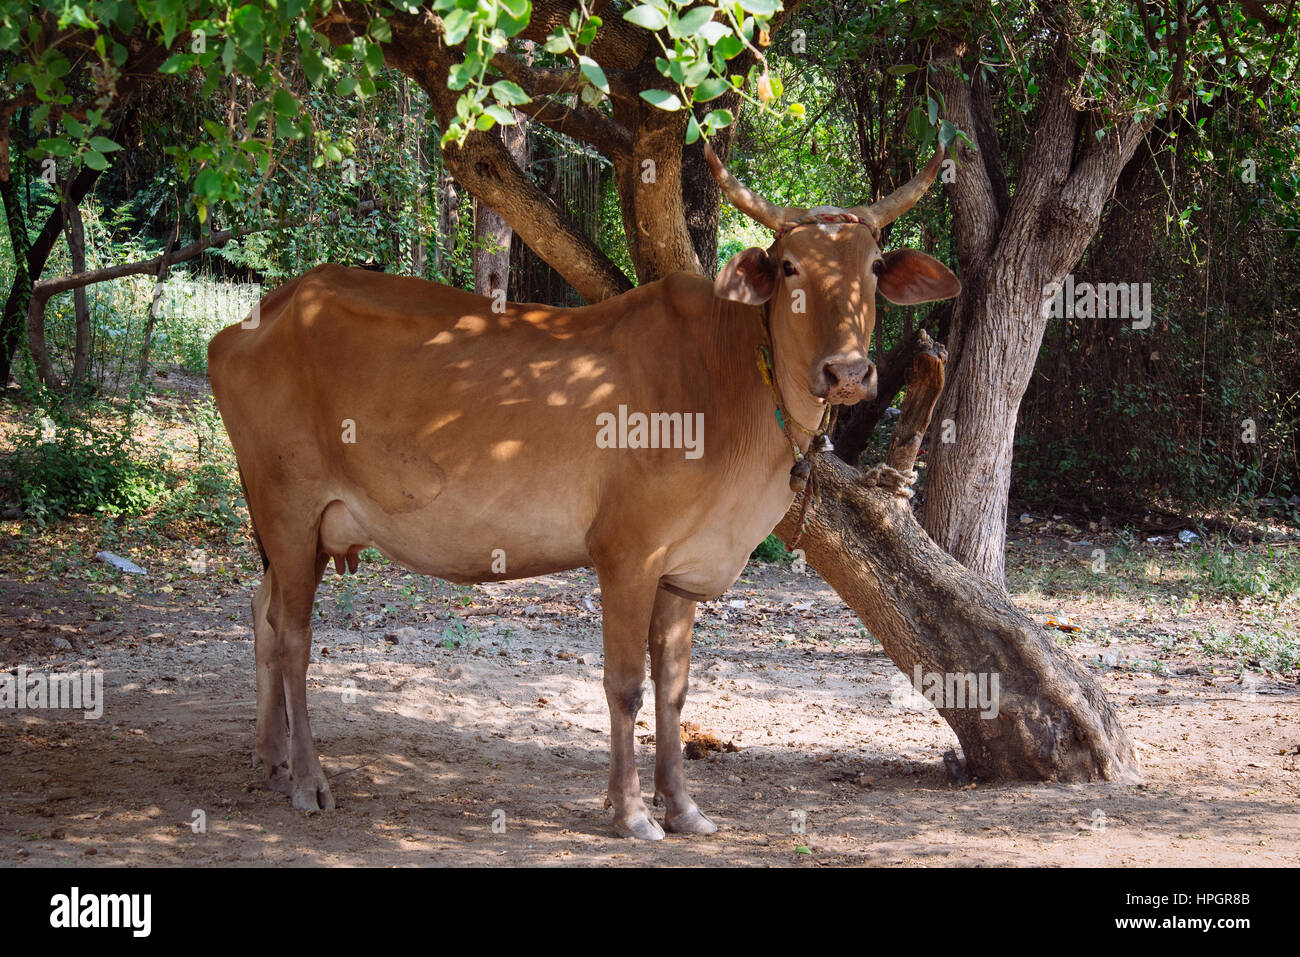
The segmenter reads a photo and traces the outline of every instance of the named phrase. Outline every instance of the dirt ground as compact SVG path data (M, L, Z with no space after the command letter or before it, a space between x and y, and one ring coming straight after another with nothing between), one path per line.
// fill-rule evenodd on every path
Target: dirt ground
M333 813L302 815L280 794L261 789L251 768L255 692L248 602L255 575L247 543L188 549L119 551L148 568L148 576L123 576L89 561L95 543L70 541L68 565L88 573L63 575L44 559L27 563L16 522L0 548L0 667L54 673L102 669L107 707L98 721L65 711L0 711L0 862L6 865L565 865L1295 865L1300 863L1300 688L1293 674L1244 672L1177 639L1221 614L1209 606L1190 616L1143 616L1125 604L1021 591L1016 600L1037 618L1071 614L1086 630L1060 639L1098 677L1136 744L1145 777L1143 785L959 785L949 778L942 756L958 742L932 708L909 697L897 670L838 597L813 573L755 563L723 599L701 607L686 720L693 723L687 774L697 802L721 827L711 838L674 836L654 845L617 840L604 807L608 722L602 691L598 585L589 571L473 588L434 583L372 561L357 579L328 577L320 592L309 687L312 725L338 807ZM638 753L647 797L652 768L653 685L648 684Z

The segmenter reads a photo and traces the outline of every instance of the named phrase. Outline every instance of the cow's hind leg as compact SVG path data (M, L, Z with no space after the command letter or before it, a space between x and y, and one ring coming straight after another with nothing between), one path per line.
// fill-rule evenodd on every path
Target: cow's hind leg
M274 570L268 567L252 603L255 642L257 710L254 765L263 767L268 788L286 794L292 793L290 770L290 736L281 669L281 653L277 632L270 622L271 604L276 600Z
M697 603L660 589L656 597L649 633L651 672L655 687L656 732L655 790L665 803L664 827L671 833L712 834L718 829L698 808L687 792L682 756L680 729L682 708L685 702L688 686L692 631Z
M642 700L648 632L657 581L642 574L625 573L597 566L602 594L604 665L604 685L611 718L611 748L608 802L614 809L614 829L620 836L654 840L662 839L665 834L644 805L636 766L634 728Z
M274 586L268 618L273 629L289 733L289 789L295 809L309 811L334 809L335 804L313 743L307 709L306 677L310 654L311 634L310 621L316 588L329 558L317 550L317 529L314 523L310 528L287 532L283 529L263 529L263 540L274 575Z

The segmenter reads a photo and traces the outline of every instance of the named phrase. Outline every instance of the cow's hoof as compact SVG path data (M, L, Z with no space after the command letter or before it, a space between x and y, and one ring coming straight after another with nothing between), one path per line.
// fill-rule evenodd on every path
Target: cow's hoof
M281 763L276 765L268 767L264 781L264 785L267 789L291 796L294 792L293 784L287 763Z
M624 819L616 819L614 823L614 830L620 837L654 841L662 840L665 836L664 831L657 822L643 812L637 816Z
M301 785L295 785L292 792L292 802L295 809L309 812L335 809L335 803L327 783L323 778L307 782Z
M692 808L678 816L665 816L664 826L667 832L681 834L708 835L716 833L718 827L696 807Z

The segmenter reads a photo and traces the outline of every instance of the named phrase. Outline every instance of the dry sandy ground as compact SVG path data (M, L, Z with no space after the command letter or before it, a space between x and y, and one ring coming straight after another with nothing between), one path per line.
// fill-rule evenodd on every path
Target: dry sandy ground
M895 668L834 593L813 574L754 564L726 597L701 609L687 713L704 745L686 768L696 799L721 827L715 837L670 837L654 846L614 838L604 808L608 721L601 686L598 588L589 571L463 590L406 577L393 569L365 570L354 590L332 578L322 587L309 689L313 728L339 809L330 814L302 815L282 795L260 789L250 765L254 711L253 652L247 615L250 575L241 572L221 583L183 574L164 587L158 572L102 596L58 579L0 578L0 665L56 672L102 668L108 704L100 721L49 711L0 711L0 861L5 865L238 865L722 864L793 865L1295 865L1300 863L1300 692L1294 677L1240 679L1232 670L1130 641L1126 653L1163 662L1170 674L1096 660L1100 648L1078 641L1067 648L1097 674L1135 741L1146 778L1143 786L956 785L942 763L957 739L933 710L907 699ZM643 788L651 781L652 685L648 683L640 750ZM1053 605L1104 625L1105 610Z

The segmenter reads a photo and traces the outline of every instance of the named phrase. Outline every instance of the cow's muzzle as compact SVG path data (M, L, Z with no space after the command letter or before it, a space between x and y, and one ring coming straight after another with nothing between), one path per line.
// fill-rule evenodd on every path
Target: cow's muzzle
M877 371L874 363L865 358L851 359L835 359L824 361L819 372L817 385L817 394L832 403L850 405L860 401L874 399L877 393Z

